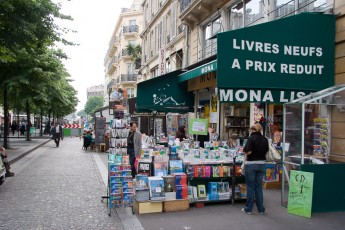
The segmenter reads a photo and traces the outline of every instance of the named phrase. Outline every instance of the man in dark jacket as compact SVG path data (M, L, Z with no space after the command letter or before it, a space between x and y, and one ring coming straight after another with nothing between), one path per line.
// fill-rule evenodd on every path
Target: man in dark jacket
M245 207L241 211L251 215L252 211L254 202L254 196L256 201L256 205L258 209L259 214L263 215L265 212L265 208L263 204L263 198L262 183L265 170L266 153L269 150L268 141L261 133L263 127L258 123L250 127L251 134L243 150L247 158L245 166L245 176L247 188L247 201Z
M60 137L62 141L63 139L63 133L62 126L57 123L56 122L54 127L52 127L51 132L53 139L56 144L56 147L59 147Z

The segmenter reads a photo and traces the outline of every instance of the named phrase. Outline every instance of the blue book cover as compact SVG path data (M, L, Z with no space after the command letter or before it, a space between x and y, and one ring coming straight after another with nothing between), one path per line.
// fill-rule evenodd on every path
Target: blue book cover
M164 184L164 180L160 177L149 177L149 181L150 193L151 200L161 200L165 198Z
M154 162L154 176L158 176L162 177L163 176L167 176L168 169L168 165L167 162Z
M183 172L183 165L182 160L170 160L169 162L170 174L172 174L178 172Z
M136 180L135 187L135 188L142 189L148 189L149 187L148 181L148 177L147 175L137 174L135 177L135 182Z

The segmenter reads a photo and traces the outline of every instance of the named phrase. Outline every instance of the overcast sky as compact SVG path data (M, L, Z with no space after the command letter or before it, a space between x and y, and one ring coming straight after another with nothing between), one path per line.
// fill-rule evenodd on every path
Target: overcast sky
M58 23L79 32L74 34L70 33L66 38L71 41L80 44L79 46L69 47L64 46L63 49L69 57L68 61L64 61L66 68L74 81L71 83L78 92L79 103L76 111L78 111L83 109L87 100L86 89L94 85L104 84L105 79L104 66L104 58L107 51L109 42L116 22L120 13L121 8L129 8L133 0L61 0L54 0L54 2L62 2L62 7L61 12L68 15L72 16L74 20L70 22Z

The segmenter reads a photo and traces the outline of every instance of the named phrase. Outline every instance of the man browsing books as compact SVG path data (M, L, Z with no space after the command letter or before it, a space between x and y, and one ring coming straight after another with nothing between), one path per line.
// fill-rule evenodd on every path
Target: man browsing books
M142 139L141 134L140 132L136 131L137 127L137 123L135 122L131 122L130 125L130 129L129 134L127 140L127 154L128 154L130 158L130 162L132 173L132 177L135 177L136 173L135 166L135 159L141 152L142 143L141 140Z

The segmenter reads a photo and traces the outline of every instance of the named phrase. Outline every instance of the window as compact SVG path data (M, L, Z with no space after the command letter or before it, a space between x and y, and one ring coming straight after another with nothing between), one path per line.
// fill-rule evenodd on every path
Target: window
M128 75L132 75L134 72L133 63L127 63L127 73Z
M204 28L203 33L204 41L203 48L200 54L199 55L199 60L201 60L216 54L217 50L217 40L214 36L219 32L221 31L222 27L222 18L220 17L207 24Z
M170 36L171 39L175 37L176 35L176 28L177 12L177 1L176 1L172 4L171 9L171 30L170 35L171 37Z
M135 97L134 92L134 88L127 88L127 92L128 98L132 98Z
M128 40L128 43L131 45L136 45L135 42L135 40Z
M233 30L244 27L243 26L243 5L242 2L239 3L230 9L230 24L229 22L230 28L228 29Z
M170 60L168 57L166 60L166 71L165 69L166 73L168 73L172 70L170 69L171 67Z
M264 2L261 0L251 0L246 4L245 25L245 26L249 26L257 24L262 22L263 17L264 18L263 14L264 8Z

